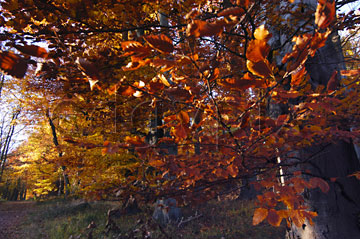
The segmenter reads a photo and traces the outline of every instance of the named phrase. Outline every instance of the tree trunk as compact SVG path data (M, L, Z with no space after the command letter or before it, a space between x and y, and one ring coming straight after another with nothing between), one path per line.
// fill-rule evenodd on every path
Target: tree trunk
M328 179L333 178L339 178L334 182L329 182L330 188L329 193L323 193L318 190L310 190L304 194L306 202L310 208L318 213L318 217L314 218L314 225L310 225L307 221L301 229L293 226L289 229L286 235L286 239L335 239L342 238L351 239L360 238L359 222L358 220L360 213L360 182L354 177L348 177L348 175L356 171L360 170L360 164L353 144L351 144L340 141L335 144L331 144L325 147L323 151L307 165L302 166L302 170L310 170L311 173ZM318 85L326 85L332 74L335 70L339 71L344 68L344 63L339 36L335 33L329 36L325 46L317 51L316 55L307 61L306 68L311 77L311 82L314 87ZM315 145L306 149L299 153L301 158L306 158L317 150L319 150L319 146Z
M329 182L330 189L328 193L323 193L319 189L313 190L309 190L304 193L304 197L308 208L315 211L319 214L314 220L314 225L310 225L308 221L299 229L294 224L287 230L286 239L335 239L342 238L347 239L360 238L359 222L360 214L360 182L354 177L348 177L349 174L360 170L359 156L356 153L356 146L350 143L340 141L335 144L330 144L325 146L319 145L314 145L299 152L299 157L305 159L323 147L325 148L308 164L300 166L302 171L309 170L311 174L320 176L326 179L335 178L339 178L334 182ZM327 86L328 81L335 70L339 71L345 68L339 36L335 30L328 38L325 46L318 50L315 56L307 61L305 66L307 71L311 77L311 84L315 88L319 85ZM275 60L277 64L281 64L281 60L285 53L293 47L289 44L283 45L288 36L274 30L271 42L272 47L275 48L282 46L282 50ZM280 105L272 104L270 101L268 112L270 116L275 118L283 112ZM309 7L315 10L317 6L318 1L312 0L295 0L294 4L305 4ZM299 170L299 168L291 168L290 170Z
M62 187L63 189L65 199L68 194L68 188L69 182L68 177L65 171L66 169L66 167L65 166L61 166L63 181L62 181L60 177L59 194L58 194L60 197L61 189ZM54 124L52 118L51 120L49 109L46 112L46 117L48 118L49 124L51 128L53 138L53 142L56 147L60 146L59 145L56 132L56 128ZM61 152L59 152L59 157L62 157L63 153ZM61 181L64 184L62 185L61 186Z

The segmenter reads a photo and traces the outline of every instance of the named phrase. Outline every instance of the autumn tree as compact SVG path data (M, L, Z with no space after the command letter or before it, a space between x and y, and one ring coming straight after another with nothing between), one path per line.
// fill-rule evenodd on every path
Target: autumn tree
M341 181L358 176L358 161L354 167L344 163L344 172L340 175L323 174L322 169L330 159L324 158L319 165L317 159L336 143L359 143L359 69L344 69L337 66L340 54L334 55L335 63L320 59L324 53L339 49L333 40L337 30L347 29L359 24L359 17L354 12L337 17L336 8L351 1L322 0L318 1L210 1L200 0L178 1L97 1L93 0L57 1L35 0L18 1L11 0L2 2L2 26L6 27L0 37L9 49L3 49L0 55L0 68L9 75L19 78L18 85L27 85L27 92L46 104L39 104L28 98L35 110L43 107L58 120L56 127L59 134L58 151L66 153L58 157L61 165L76 172L91 165L99 172L93 179L108 182L107 189L97 188L100 194L114 192L121 198L127 198L131 195L146 201L171 196L184 201L204 201L221 194L225 185L232 184L237 185L254 178L252 185L263 193L257 196L259 206L252 221L255 225L265 220L277 227L284 218L289 227L302 228L305 224L313 225L314 217L321 213L308 202L306 196L314 192L333 193L335 183L341 189ZM101 165L113 166L122 165L113 172L105 171ZM155 130L163 134L155 140L149 140ZM177 154L170 153L169 144L177 148ZM326 72L315 64L325 65ZM62 121L68 130L61 131ZM321 167L317 172L308 166ZM336 238L336 233L328 234L329 238ZM350 199L358 206L359 199ZM159 17L166 20L168 24L161 23ZM118 172L122 176L113 181ZM80 181L86 180L86 176L80 176ZM349 216L350 220L355 220L355 215ZM71 154L71 147L78 147ZM71 116L65 113L71 109ZM122 159L119 154L128 155Z

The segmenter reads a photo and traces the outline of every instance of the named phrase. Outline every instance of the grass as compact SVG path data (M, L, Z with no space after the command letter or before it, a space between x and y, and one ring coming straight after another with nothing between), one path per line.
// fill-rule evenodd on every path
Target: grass
M151 232L151 238L159 239L166 238L165 234L174 239L222 239L239 239L243 238L250 239L274 239L283 238L285 233L285 227L276 228L263 223L258 226L252 226L252 218L254 207L252 201L244 201L237 200L233 201L212 201L195 208L183 208L184 219L194 215L196 211L203 216L184 224L179 229L177 225L168 225L161 231L158 225L149 219L149 213L138 213L134 215L124 215L114 220L120 231L116 233L106 235L104 234L107 217L106 214L108 209L114 208L116 204L109 202L103 202L91 203L90 206L77 206L80 204L67 201L55 201L40 203L37 204L37 210L30 214L27 222L22 226L22 230L26 232L29 239L36 238L62 239L73 238L88 238L88 234L91 229L85 229L93 221L97 227L93 229L93 238L129 238L129 234L133 233L134 238L142 238L140 235L144 232ZM122 237L117 237L121 231Z

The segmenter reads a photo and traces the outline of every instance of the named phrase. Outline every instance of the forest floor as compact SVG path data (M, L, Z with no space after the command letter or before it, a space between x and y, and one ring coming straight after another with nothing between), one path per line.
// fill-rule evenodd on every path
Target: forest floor
M36 202L26 201L17 201L15 202L9 201L7 202L0 202L0 239L8 239L27 238L24 232L18 229L27 219L29 213L34 211L36 206Z
M159 239L161 238L184 239L244 239L261 239L265 238L270 239L274 239L283 238L285 234L285 226L273 227L266 223L262 223L257 226L252 226L252 218L255 206L254 202L238 200L230 201L218 201L214 200L195 207L182 207L185 220L195 214L202 216L185 224L180 227L176 225L169 225L159 231L159 228L144 224L149 217L149 209L143 208L143 211L135 214L123 215L118 218L113 218L118 232L103 233L106 231L107 213L108 210L119 206L118 202L103 201L84 203L84 200L61 200L57 199L43 202L26 201L18 202L0 202L0 239L60 239L79 238L83 239L92 238L97 239L114 238L142 238L140 235L144 228L151 233L151 238ZM89 235L89 224L94 225L95 229L91 229L92 236ZM130 232L138 231L134 237L130 237ZM141 220L143 224L138 224Z

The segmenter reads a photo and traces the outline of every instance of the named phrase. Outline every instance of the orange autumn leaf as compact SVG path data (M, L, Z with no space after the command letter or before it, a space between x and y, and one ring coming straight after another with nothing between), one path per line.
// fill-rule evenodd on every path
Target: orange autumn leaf
M242 6L243 7L248 8L249 4L250 4L250 0L237 0L236 3L238 6Z
M237 176L239 171L237 166L233 163L227 167L227 170L229 174L231 177L235 177Z
M165 163L161 160L150 160L149 163L150 166L156 167L160 167L165 165Z
M21 52L25 54L37 57L46 58L48 57L48 53L46 49L35 45L25 45L23 46L19 45L15 45L14 47Z
M259 225L257 224L261 223L266 217L267 219L268 213L269 210L265 208L256 208L253 216L253 220L252 224L255 225Z
M171 53L174 49L173 43L171 39L165 35L163 34L159 34L161 35L152 35L144 36L145 41L153 48L163 53Z
M172 132L175 137L180 140L181 140L187 137L189 133L189 129L186 125L179 123L181 124L179 124L173 128Z
M251 61L254 62L264 61L269 53L270 49L270 47L266 42L266 41L255 39L250 42L246 53L246 58Z
M25 59L11 52L0 52L0 69L4 71L6 73L10 75L15 77L20 78L24 77L28 67L28 65Z
M314 223L312 219L313 219L313 218L318 216L317 212L309 211L302 211L303 216L308 220L310 225L313 225Z

